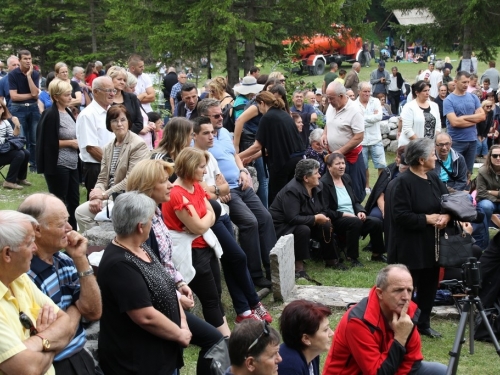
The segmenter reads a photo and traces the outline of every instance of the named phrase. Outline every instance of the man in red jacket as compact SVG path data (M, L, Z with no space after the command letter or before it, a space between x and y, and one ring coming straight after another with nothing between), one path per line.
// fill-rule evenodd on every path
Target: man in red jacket
M366 375L377 374L394 374L401 375L410 373L420 375L446 375L447 367L442 364L423 361L420 337L415 325L418 320L419 311L415 303L411 301L413 290L413 282L409 271L406 266L399 264L393 264L385 267L378 274L376 284L371 290L368 297L349 309L341 320L335 332L333 341L324 366L323 375L344 374L362 374Z

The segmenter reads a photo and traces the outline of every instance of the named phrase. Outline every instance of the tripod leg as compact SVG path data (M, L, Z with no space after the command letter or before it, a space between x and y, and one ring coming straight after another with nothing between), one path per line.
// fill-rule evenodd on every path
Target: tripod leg
M471 305L471 307L469 313L469 328L469 352L470 354L474 354L474 305Z
M465 331L471 306L470 302L466 300L463 307L462 312L460 315L460 319L452 349L449 353L450 359L446 375L456 375L458 364L463 343L464 343Z
M479 297L475 297L474 301L477 309L481 316L482 320L486 327L492 342L498 355L500 356L500 346L492 329L490 325Z

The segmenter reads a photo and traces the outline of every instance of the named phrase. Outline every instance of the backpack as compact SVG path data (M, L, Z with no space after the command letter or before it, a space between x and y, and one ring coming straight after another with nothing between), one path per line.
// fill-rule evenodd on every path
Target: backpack
M233 104L231 104L235 101L233 99L230 103L226 104L222 110L223 118L223 127L229 131L229 132L234 133L235 127L236 118L235 117L235 112L239 110L245 109L245 104L243 103L233 108Z

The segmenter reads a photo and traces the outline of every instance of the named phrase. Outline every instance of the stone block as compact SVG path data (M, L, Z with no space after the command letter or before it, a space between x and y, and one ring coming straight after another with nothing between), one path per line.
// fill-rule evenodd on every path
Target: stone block
M388 124L390 129L392 130L393 129L397 129L398 123L398 119L397 117L393 117L390 119L389 120Z
M116 235L114 231L113 224L110 222L100 222L98 225L90 229L83 233L83 236L88 239L88 246L107 246L113 239Z
M99 333L100 329L100 321L95 321L97 322L90 322L88 326L84 324L87 341L88 340L97 340L98 338Z
M390 139L386 138L382 140L382 145L383 143L384 148L390 145L391 141Z
M397 140L393 140L393 142L392 140L389 146L388 146L386 151L396 153L398 146L398 142Z
M386 121L381 121L380 123L380 127L381 133L382 135L387 134L390 132L390 128L388 122Z
M252 179L253 187L253 188L256 193L259 187L259 184L257 176L257 172L255 168L250 166L247 167L247 168L249 172Z
M270 253L271 271L271 275L273 296L275 300L286 300L293 291L295 284L295 268L294 245L293 235L292 234L283 236L282 235Z
M397 129L394 129L389 132L388 137L391 140L396 140L397 136Z

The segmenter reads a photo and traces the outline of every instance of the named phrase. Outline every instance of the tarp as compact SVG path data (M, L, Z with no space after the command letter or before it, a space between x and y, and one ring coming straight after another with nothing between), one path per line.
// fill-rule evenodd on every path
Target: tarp
M430 24L435 22L434 16L430 13L428 9L415 9L407 11L398 10L394 10L393 12L398 21L400 25L408 26L409 25L413 25Z

